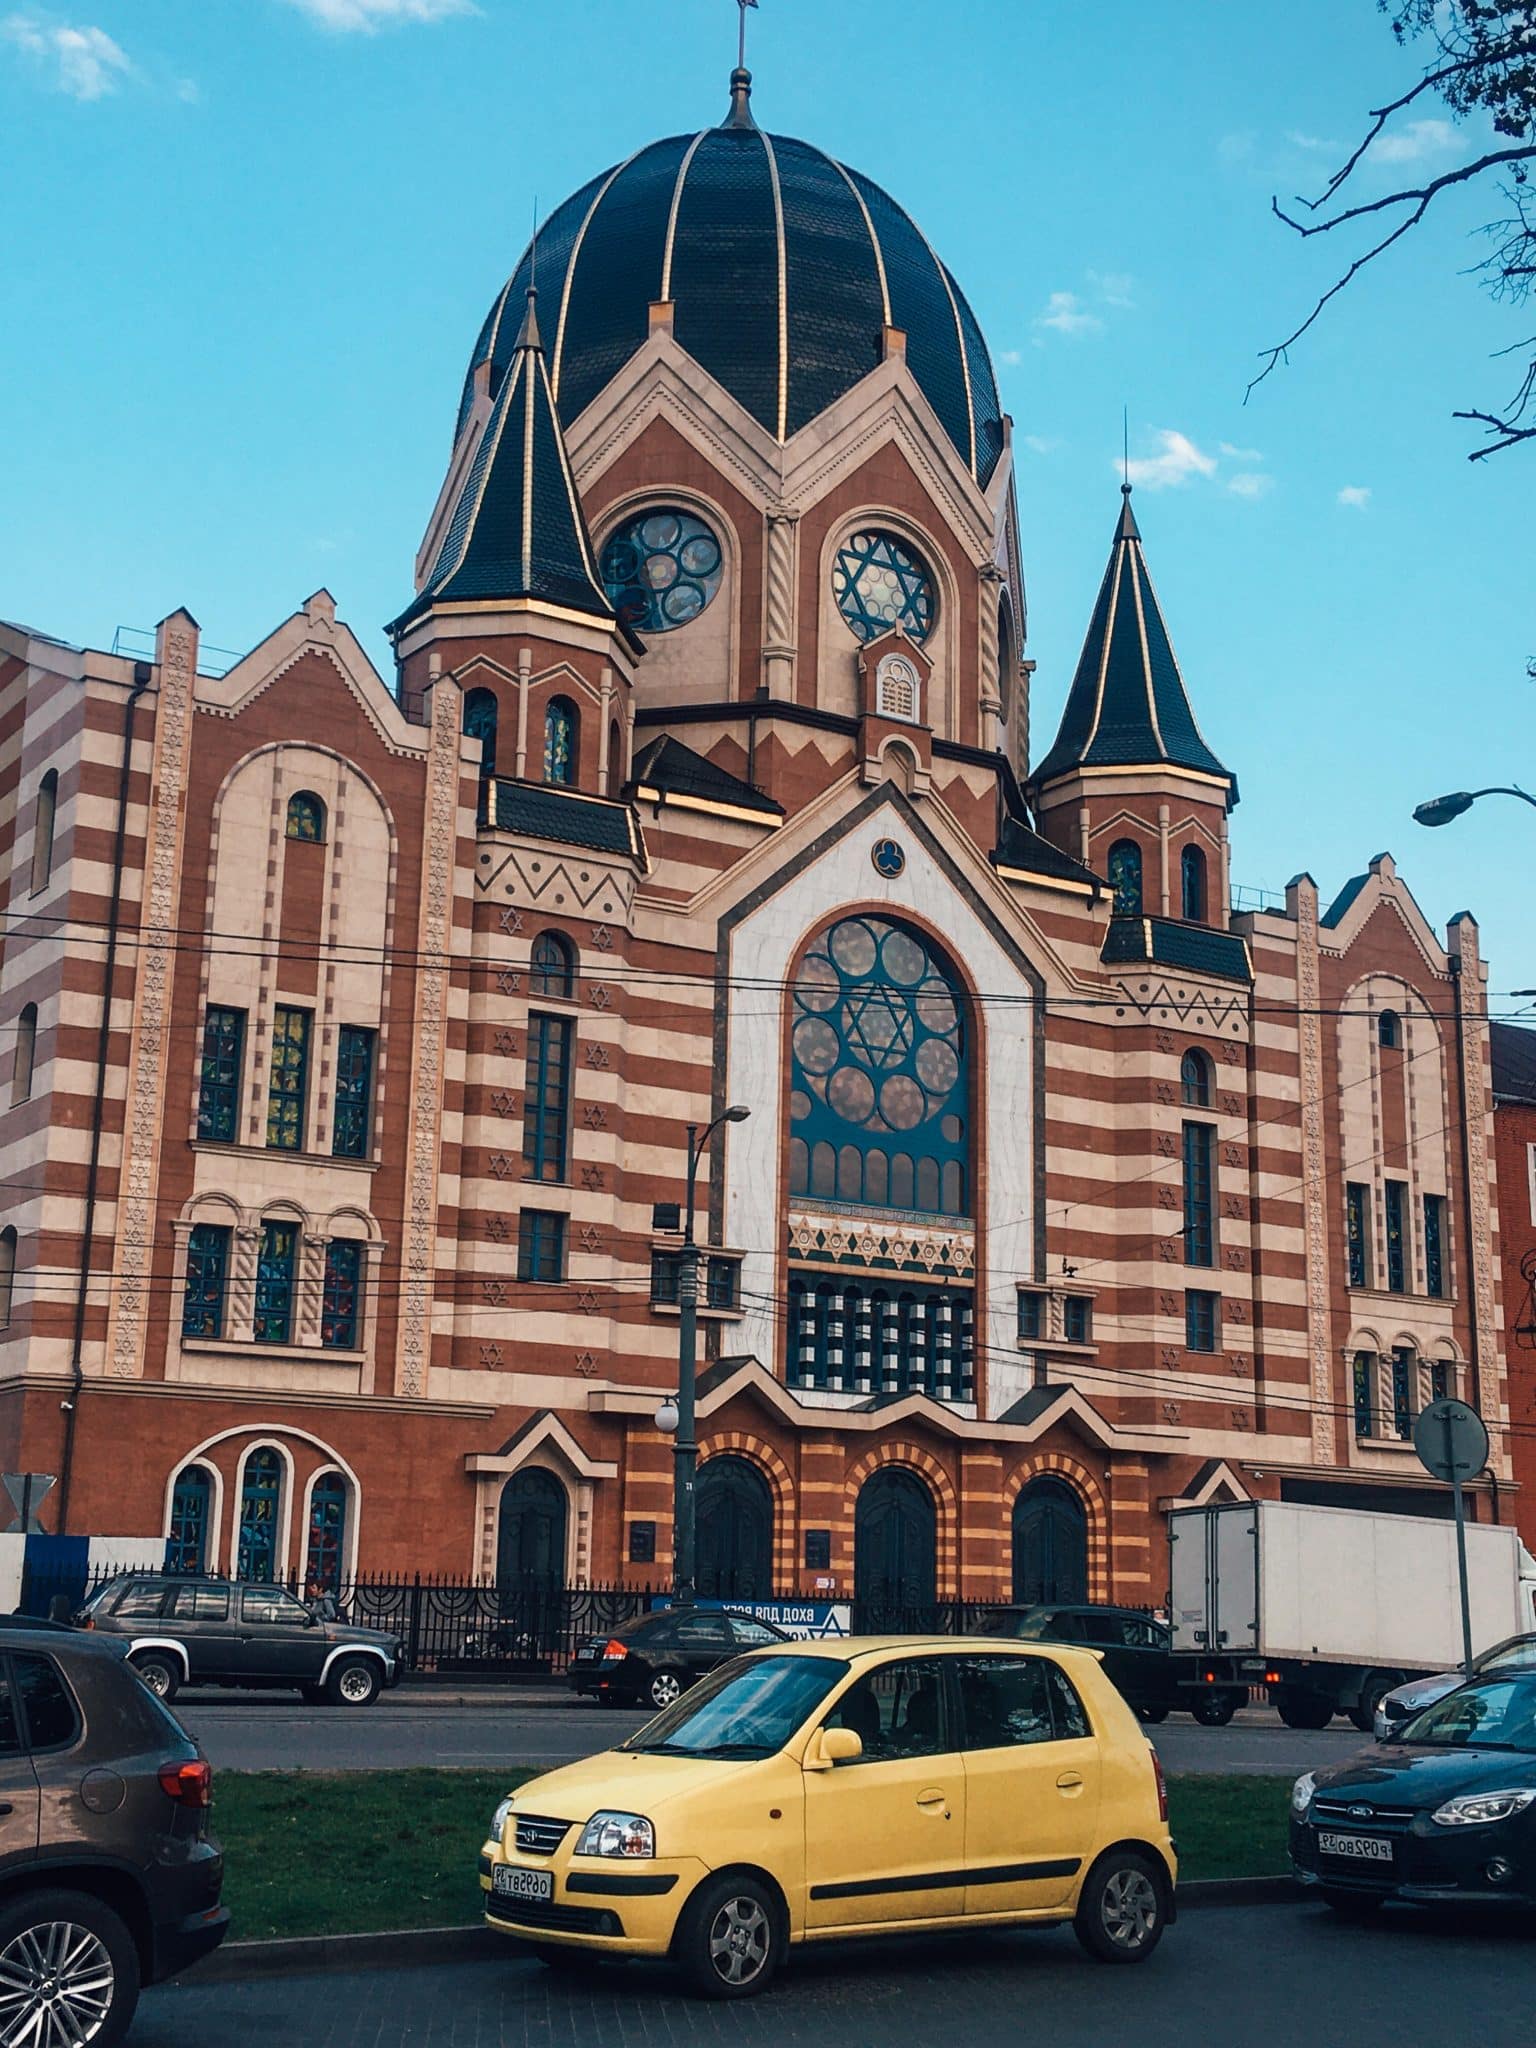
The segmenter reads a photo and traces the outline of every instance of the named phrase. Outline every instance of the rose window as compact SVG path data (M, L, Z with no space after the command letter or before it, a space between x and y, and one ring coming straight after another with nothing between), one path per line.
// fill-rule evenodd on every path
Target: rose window
M611 535L602 551L600 570L605 589L624 623L643 634L668 632L690 623L710 603L721 585L723 558L719 539L700 518L679 508L652 508L628 520Z
M833 593L843 617L860 640L868 643L898 626L919 645L926 641L933 626L935 609L933 582L927 567L900 539L888 532L869 528L853 533L837 551L832 572Z

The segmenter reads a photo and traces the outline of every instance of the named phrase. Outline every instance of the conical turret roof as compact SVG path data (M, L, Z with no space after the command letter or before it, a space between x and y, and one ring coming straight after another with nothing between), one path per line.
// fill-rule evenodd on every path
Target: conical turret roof
M435 604L534 599L611 621L616 615L598 576L590 535L575 488L548 377L536 311L536 293L531 287L512 361L463 484L433 567L415 600L389 629L395 635Z
M1236 782L1205 741L1197 723L1147 569L1141 536L1132 510L1130 485L1126 485L1111 553L1055 742L1029 779L1032 789L1081 768L1175 767L1222 779L1230 786L1229 802L1236 802Z

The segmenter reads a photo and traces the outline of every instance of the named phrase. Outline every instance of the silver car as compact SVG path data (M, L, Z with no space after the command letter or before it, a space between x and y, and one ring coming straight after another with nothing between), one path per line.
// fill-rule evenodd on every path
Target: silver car
M1459 1670L1418 1677L1383 1695L1374 1708L1374 1734L1378 1741L1385 1740L1399 1723L1442 1698L1466 1681ZM1470 1676L1477 1677L1500 1671L1536 1670L1536 1632L1510 1637L1479 1654L1473 1661Z

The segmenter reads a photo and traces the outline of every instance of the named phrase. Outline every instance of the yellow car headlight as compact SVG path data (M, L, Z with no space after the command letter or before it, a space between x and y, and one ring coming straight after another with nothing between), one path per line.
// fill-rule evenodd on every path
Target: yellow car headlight
M631 1813L604 1811L594 1815L585 1826L576 1853L583 1855L630 1858L653 1858L656 1852L653 1825L648 1819Z
M490 1826L490 1834L497 1842L501 1841L505 1826L513 1807L513 1798L509 1796L501 1801L495 1808Z

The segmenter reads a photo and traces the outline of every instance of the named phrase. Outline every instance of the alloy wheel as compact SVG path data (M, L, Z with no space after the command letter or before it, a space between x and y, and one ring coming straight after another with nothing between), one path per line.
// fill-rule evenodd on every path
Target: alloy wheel
M1156 1927L1158 1907L1156 1890L1149 1876L1140 1869L1128 1868L1113 1872L1104 1884L1101 1917L1106 1934L1120 1949L1133 1950L1142 1946Z
M97 2038L111 2013L116 1979L108 1950L94 1932L73 1922L51 1921L24 1929L0 1953L0 2048L81 2048Z
M344 1670L339 1681L339 1690L343 1699L350 1704L366 1703L371 1696L372 1682L370 1674L360 1666L352 1665Z
M708 1946L711 1966L723 1982L734 1987L749 1984L761 1973L767 1962L771 1938L770 1923L762 1905L749 1895L725 1900L710 1926Z
M659 1708L670 1706L680 1695L682 1689L679 1679L672 1673L660 1673L653 1679L650 1689L650 1697L654 1705Z

